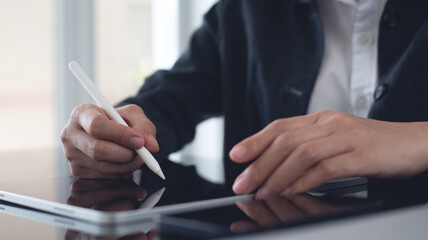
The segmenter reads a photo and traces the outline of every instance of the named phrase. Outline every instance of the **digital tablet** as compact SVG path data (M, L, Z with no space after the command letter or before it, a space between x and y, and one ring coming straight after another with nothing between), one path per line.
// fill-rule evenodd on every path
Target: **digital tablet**
M189 240L194 239L216 239L224 237L239 235L241 239L245 239L245 235L261 232L270 232L274 230L290 228L351 217L375 212L382 211L384 206L382 201L375 199L369 199L367 195L367 190L361 186L353 186L322 194L319 191L318 194L301 194L288 198L277 196L264 200L251 200L230 205L160 216L160 233L161 239L175 239L176 238Z
M236 202L251 199L252 195L235 196L230 189L223 185L210 183L199 177L193 167L185 167L169 162L164 171L169 176L165 182L149 171L134 174L135 178L94 180L69 177L42 179L35 179L23 181L0 182L0 200L43 211L96 224L105 224L109 225L126 223L156 218L160 214L170 214L218 206L230 205Z
M125 236L142 233L147 233L153 230L159 229L159 216L148 219L142 219L131 224L116 224L112 225L98 224L88 224L88 222L63 216L40 211L3 201L0 200L0 213L3 213L23 218L48 224L67 229L66 234L72 235L75 232L82 236L82 234L99 237L104 236L112 237ZM69 240L74 238L65 238Z
M0 212L53 225L64 229L64 239L74 239L74 236L79 236L79 239L94 239L100 237L104 237L126 239L135 236L157 236L161 239L208 239L245 234L276 229L280 229L327 221L382 210L381 202L368 199L364 189L360 187L350 187L347 191L331 192L323 194L304 194L295 196L290 199L278 196L267 200L259 201L254 200L239 202L229 205L212 206L202 209L195 208L180 212L164 214L123 224L106 225L102 224L89 224L85 221L39 211L0 200Z
M81 179L74 177L23 180L10 182L0 182L0 200L9 202L43 211L97 224L114 224L125 223L153 218L160 214L172 214L220 206L234 205L238 201L250 200L252 195L234 196L231 187L220 184L215 184L207 181L198 176L194 167L190 166L182 166L165 160L162 167L168 178L164 181L147 169L143 170L134 174L134 178L112 179ZM322 190L330 189L337 186L344 187L344 182L337 183L333 182L323 186ZM359 179L351 179L351 185L363 184Z

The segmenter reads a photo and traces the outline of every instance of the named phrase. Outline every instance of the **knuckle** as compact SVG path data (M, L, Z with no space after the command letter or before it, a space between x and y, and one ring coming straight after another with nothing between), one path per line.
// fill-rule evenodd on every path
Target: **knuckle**
M150 133L155 135L156 133L156 128L154 124L148 119L147 118L143 120L143 124L144 126L149 132Z
M328 176L334 176L338 169L336 165L331 163L327 161L326 161L319 163L319 168L322 174Z
M317 154L317 150L315 146L311 144L304 143L299 146L295 150L299 158L303 160L311 160L315 158Z
M72 111L70 117L71 121L72 120L78 119L82 114L83 113L89 109L92 108L96 107L95 105L91 104L83 104L76 106Z
M68 126L67 126L63 129L62 129L60 137L62 143L65 143L69 141L69 133Z
M248 167L246 171L247 171L246 175L248 176L247 179L248 182L250 186L253 186L258 185L263 182L264 182L265 179L263 178L262 173L259 169L252 166Z
M72 161L70 160L74 158L74 151L71 150L65 147L64 150L64 155L68 161Z
M282 129L284 127L286 120L287 119L278 119L274 120L270 125L269 123L268 128L275 130L280 129Z
M331 115L336 113L330 110L323 110L317 113L320 115Z
M70 163L69 165L70 171L73 176L82 177L84 174L84 172L82 168L78 166L74 166L74 165Z
M95 141L94 143L90 144L89 149L89 154L91 158L97 161L101 161L105 160L106 156L107 156L106 151L105 145L100 141Z
M284 157L288 155L295 144L295 141L293 133L289 132L287 132L279 135L274 141L272 145L273 146L277 149L279 154Z
M81 177L80 176L82 175L80 170L81 169L77 168L70 166L70 171L73 176Z
M287 150L287 151L292 147L294 146L296 141L295 134L291 132L287 132L281 134L274 140L273 145L280 149Z
M124 108L124 110L131 112L138 112L143 113L143 112L142 108L135 104L128 104L130 105L126 105Z
M78 118L85 107L85 105L79 105L75 107L72 111L70 117L72 119L76 119Z
M127 135L125 132L120 132L116 135L116 139L115 141L120 144L123 144L126 140L127 138L128 140Z
M126 146L129 142L131 138L131 136L128 131L122 131L116 135L116 137L115 142L124 146Z
M291 142L293 138L291 133L283 133L278 136L277 137L274 142L275 145L278 145L283 146L291 143Z
M92 119L88 130L90 135L95 136L100 135L101 133L104 129L105 124L105 120L103 116L99 115L97 115Z
M348 114L344 113L335 113L331 116L330 121L334 124L346 124L350 123L350 119Z

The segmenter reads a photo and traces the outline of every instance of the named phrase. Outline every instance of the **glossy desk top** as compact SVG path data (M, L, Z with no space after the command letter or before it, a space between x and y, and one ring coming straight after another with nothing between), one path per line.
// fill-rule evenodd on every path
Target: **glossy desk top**
M381 228L394 226L395 231L401 227L409 231L420 225L408 223L414 221L419 224L422 219L428 219L428 213L423 205L428 201L427 176L419 176L411 179L397 181L369 180L370 184L323 193L299 195L289 199L278 197L263 201L241 202L225 206L197 211L174 214L159 215L150 222L136 222L111 226L98 225L28 209L4 202L0 202L0 239L148 239L207 239L227 237L246 239L258 239L262 236L274 239L280 239L288 235L304 239L313 239L315 232L322 239L343 239L341 233L358 236L364 231L364 239L369 238L375 239L380 236L375 234L384 231L392 231ZM141 207L146 199L162 187L166 188L157 204L162 205L228 196L232 194L230 188L222 185L210 183L198 177L193 167L184 167L168 162L162 169L168 169L168 182L161 182L149 171L143 169L142 177L135 182L131 179L111 180L105 181L73 179L69 193L65 195L68 204L109 211L132 209ZM422 238L424 229L428 232L428 228L420 228L419 234ZM410 206L421 206L418 208L407 208Z

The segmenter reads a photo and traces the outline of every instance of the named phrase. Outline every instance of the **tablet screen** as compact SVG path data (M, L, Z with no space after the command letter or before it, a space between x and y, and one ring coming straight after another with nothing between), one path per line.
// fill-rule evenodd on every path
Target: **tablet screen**
M169 235L174 236L180 235L183 239L206 239L245 234L257 232L270 231L274 229L294 227L324 221L322 222L382 210L382 202L366 199L366 190L354 188L355 192L351 194L337 194L333 192L326 194L302 194L287 198L278 196L265 200L253 200L242 202L238 202L233 205L219 207L170 215L162 217L163 229L162 233L166 239Z

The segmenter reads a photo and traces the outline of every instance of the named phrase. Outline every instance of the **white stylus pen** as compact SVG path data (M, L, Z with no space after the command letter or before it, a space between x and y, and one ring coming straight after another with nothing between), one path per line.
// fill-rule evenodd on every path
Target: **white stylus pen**
M128 126L126 122L123 119L96 87L95 85L80 66L77 62L71 61L69 64L69 68L75 76L100 107L105 111L109 118L123 125ZM141 148L135 150L138 154L144 161L147 166L151 170L163 179L166 179L161 169L159 164L149 151L144 147Z

